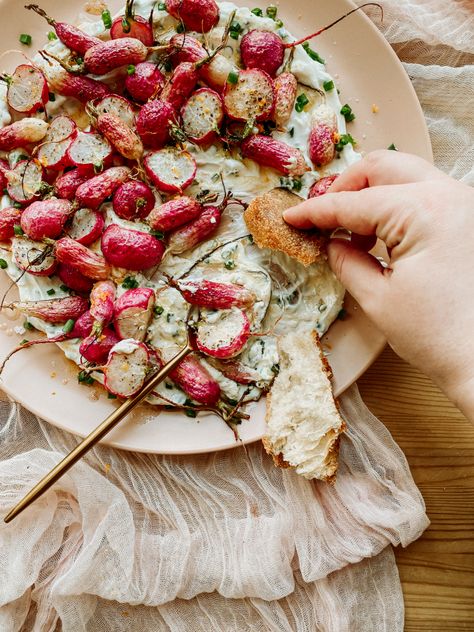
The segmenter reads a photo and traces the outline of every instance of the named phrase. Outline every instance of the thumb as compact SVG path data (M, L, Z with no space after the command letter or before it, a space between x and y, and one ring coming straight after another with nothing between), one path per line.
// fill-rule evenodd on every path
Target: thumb
M339 280L369 316L373 312L375 304L383 302L388 278L386 274L386 270L377 259L368 253L355 247L349 240L339 239L332 239L328 245L328 261L331 268Z

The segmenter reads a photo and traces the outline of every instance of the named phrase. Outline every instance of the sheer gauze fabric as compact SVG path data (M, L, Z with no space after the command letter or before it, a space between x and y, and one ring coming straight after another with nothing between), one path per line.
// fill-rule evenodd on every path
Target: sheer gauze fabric
M428 523L422 498L412 480L405 458L383 425L370 414L353 386L340 400L349 429L341 444L341 467L336 485L313 484L296 477L292 472L275 469L259 445L212 455L189 457L162 457L120 452L102 446L95 449L25 514L9 526L0 526L0 631L51 632L60 628L68 632L183 631L396 632L403 630L403 599L391 545L407 545L421 534ZM456 177L474 185L474 137L471 104L474 99L474 13L470 0L446 3L441 0L391 0L383 2L385 13L383 31L405 64L419 97L429 125L437 165ZM78 439L47 424L13 403L0 401L0 516L4 513L75 444Z

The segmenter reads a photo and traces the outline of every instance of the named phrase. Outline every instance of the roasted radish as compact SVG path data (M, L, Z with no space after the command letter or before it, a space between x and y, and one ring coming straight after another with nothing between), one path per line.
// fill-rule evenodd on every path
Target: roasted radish
M137 160L143 155L143 145L139 136L125 123L117 116L113 114L102 114L98 116L95 126L97 129L111 144L120 155L129 160Z
M4 241L9 239L14 236L14 229L15 225L20 225L20 220L22 212L21 210L14 207L6 207L1 209L0 210L0 241Z
M166 8L169 14L182 22L187 30L202 33L206 33L216 26L219 20L219 9L215 0L165 0Z
M31 316L39 318L49 323L54 324L64 323L69 320L74 320L80 317L88 308L88 302L85 298L77 296L38 301L25 301L16 303L15 306L21 311Z
M273 168L280 173L290 176L300 176L311 169L306 163L303 154L296 148L288 145L282 141L277 140L271 137L262 135L253 135L248 138L242 143L241 147L242 157L251 159L260 165Z
M34 11L47 20L47 21L54 29L59 40L63 42L64 45L80 55L84 55L87 50L102 42L98 38L88 35L76 27L70 24L56 21L48 16L38 5L31 4L24 7Z
M176 368L169 374L171 379L192 399L202 404L211 406L216 404L220 397L220 388L218 382L211 376L207 370L193 354L183 359Z
M95 176L79 186L76 191L76 199L79 205L92 209L96 209L124 182L130 177L130 169L127 167L112 167Z
M38 148L37 158L44 167L49 169L60 170L67 166L69 162L68 151L70 145L77 134L77 127L74 121L70 117L62 115L54 118L51 122L43 143Z
M308 198L313 198L318 197L325 194L334 181L335 181L339 174L333 174L335 175L326 176L322 178L316 182L312 185L309 191Z
M38 118L24 118L0 129L0 150L5 151L10 151L17 148L22 147L31 143L36 143L40 141L45 137L48 130L48 123Z
M29 115L44 107L48 101L49 95L48 85L45 77L42 71L32 65L26 64L20 64L15 70L11 76L7 78L8 85L7 98L8 105L13 109L18 112Z
M54 273L57 265L56 259L51 253L51 248L42 242L37 242L29 239L16 237L12 239L12 248L13 260L19 268L35 276L49 276Z
M104 138L98 134L90 132L85 133L81 132L72 142L67 150L68 158L73 165L80 166L93 166L101 168L106 161L112 156L112 148L109 142Z
M172 233L169 238L167 250L173 254L180 254L194 247L206 239L215 232L219 225L221 220L221 208L214 206L207 206L197 218L189 222Z
M209 313L205 315L201 314L201 319L198 325L196 341L197 346L200 351L205 354L214 357L224 359L233 357L241 352L249 337L250 333L250 322L245 312L234 307L234 308Z
M283 72L276 77L273 84L274 88L275 101L274 106L274 113L273 118L277 126L282 127L287 123L294 109L297 93L297 81L295 76L290 72Z
M283 62L285 49L281 37L277 34L273 32L254 29L245 34L242 38L240 44L240 50L242 62L246 68L263 70L273 78Z
M152 190L146 183L136 180L131 180L120 185L116 190L113 197L113 207L114 211L120 218L128 220L142 219L148 216L155 204L155 197Z
M8 195L15 201L22 204L28 204L34 200L39 196L43 183L44 171L42 166L38 160L31 159L19 161L11 171L7 172L7 187Z
M197 168L196 162L192 155L187 151L172 147L167 147L163 149L149 153L144 160L144 164L146 172L151 181L156 185L159 190L169 193L181 193L193 182Z
M75 268L69 265L62 263L58 265L57 274L63 284L76 293L88 295L93 285L93 280L83 275Z
M119 397L127 398L132 396L140 390L144 383L147 375L150 369L150 355L148 349L144 343L131 340L124 340L119 342L111 349L107 363L103 369L105 378L104 383L107 390Z
M143 17L134 13L133 8L133 0L127 0L125 7L125 11L124 15L115 18L110 29L110 37L113 39L118 39L126 37L131 37L139 40L147 46L152 46L154 41L153 30L149 21Z
M115 310L114 325L117 335L122 339L127 339L131 338L138 341L143 341L152 316L155 299L155 294L153 290L149 288L136 288L128 290L117 299L115 303Z
M189 222L199 216L203 209L202 205L196 200L187 196L182 196L170 200L159 206L153 209L147 219L148 223L153 230L167 232Z
M321 105L313 113L311 119L311 129L308 142L309 144L309 155L312 162L317 166L325 166L335 158L335 144L337 141L337 125L335 113L327 105Z
M229 309L233 307L248 307L254 303L256 299L254 294L243 286L231 283L222 283L204 279L202 280L183 280L177 282L177 287L186 301L191 304L210 309L215 310Z
M200 145L210 143L218 136L224 116L222 100L219 94L210 88L202 88L193 93L181 109L181 114L183 126L183 130L188 138L192 141Z
M139 40L132 37L125 37L121 39L114 39L102 42L88 49L84 56L84 64L87 72L96 75L104 75L113 70L122 66L134 65L145 61L148 55L148 48Z
M86 247L74 240L68 237L63 237L55 243L55 254L58 261L64 264L69 265L88 278L96 280L104 280L108 278L110 273L110 268L104 257L90 250Z
M110 328L105 328L100 334L92 333L83 339L79 348L79 352L85 360L93 364L102 364L107 362L111 349L116 345L119 340L114 331Z
M112 322L114 315L114 307L116 291L116 287L114 283L109 280L95 282L90 295L90 313L94 321L93 332L97 333L101 332L104 327Z
M175 69L170 79L161 92L160 97L163 101L170 103L174 110L178 111L193 91L199 78L199 73L195 64L188 62L181 62Z
M111 114L118 117L120 119L130 128L134 128L135 124L135 112L130 102L125 98L119 95L112 94L104 97L94 104L94 109L97 115L106 114Z
M159 264L163 256L165 249L163 242L152 235L141 231L125 228L116 224L110 224L102 235L101 244L101 248L104 256L107 261L114 266L136 271L149 269Z
M22 213L20 225L25 234L32 240L40 240L46 238L57 238L62 232L65 224L71 213L72 205L70 201L54 198L34 202L27 207Z
M91 178L94 174L93 167L80 167L66 172L64 174L57 178L54 185L55 191L58 197L70 200L74 199L77 188L82 184Z
M125 82L125 88L130 96L137 102L144 103L149 99L157 97L160 93L165 83L165 78L156 64L149 62L142 62L136 65L132 74L127 75Z
M137 131L146 146L155 149L161 149L170 139L170 128L177 120L177 116L175 110L171 104L160 99L156 99L148 102L141 108L137 118Z
M100 212L87 208L80 208L74 213L71 224L66 231L69 236L84 246L88 246L95 242L100 237L103 232L105 223L103 216Z
M72 97L84 104L94 100L100 99L110 94L111 90L104 82L85 76L78 76L64 71L54 76L54 78L49 80L52 89L59 94L65 97Z
M272 79L267 73L262 70L254 69L240 71L235 83L227 82L224 89L224 105L226 113L231 119L242 121L262 121L270 119L273 113L274 101L274 96Z

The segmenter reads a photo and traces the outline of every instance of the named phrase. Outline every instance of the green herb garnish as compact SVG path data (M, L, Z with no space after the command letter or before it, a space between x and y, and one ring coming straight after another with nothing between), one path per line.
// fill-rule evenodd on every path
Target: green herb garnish
M337 318L340 320L345 320L345 319L347 316L347 312L343 307L338 313Z
M54 288L50 288L46 293L50 296L51 296L56 294L56 290Z
M69 334L73 330L75 323L74 319L68 319L64 325L62 329L62 330L65 334Z
M107 396L107 398L113 400L113 399L117 399L117 396L114 394L109 392Z
M391 150L398 151L398 150L394 143L392 143L386 148L389 150Z
M341 152L343 149L347 144L356 145L356 140L349 134L344 134L340 136L339 141L335 144L335 148L337 152Z
M111 16L110 11L106 9L107 10L102 11L101 18L102 16L102 21L106 29L110 29L112 25L112 20Z
M293 127L288 130L288 133L293 139L294 135L294 127Z
M303 111L305 106L309 103L309 100L305 93L301 93L297 98L295 104L295 110L299 113Z
M332 91L334 88L334 82L331 80L327 81L326 80L323 84L323 89L327 92Z
M279 364L274 364L273 366L272 364L271 371L276 375L278 375L280 370L280 368Z
M56 99L56 95L54 93L50 92L49 93L48 97L50 102L54 102Z
M197 412L194 410L188 408L184 410L186 415L187 416L191 418L195 418L197 416Z
M183 23L181 21L176 27L176 32L179 34L183 33L185 31L185 27Z
M227 82L228 83L232 85L236 85L238 82L239 76L238 72L232 71L228 73Z
M78 382L82 384L91 385L95 382L94 378L85 370L81 370L78 374L77 379L78 377Z
M352 122L356 117L352 110L352 109L348 104L344 104L340 111L340 112L344 117L347 123L348 122Z
M267 17L271 18L271 19L275 20L278 10L276 6L274 5L269 5L266 9L266 13Z
M134 74L136 69L135 65L131 64L127 67L127 73L128 75L132 75Z
M16 236L22 236L24 235L24 231L23 230L19 224L15 224L13 228L15 237ZM21 204L20 207L21 209Z
M21 34L19 37L19 42L27 46L30 46L32 42L32 38L31 35L27 34Z
M224 264L224 267L229 270L231 270L235 268L235 262L231 260L227 260Z
M251 14L252 13L255 15L260 17L263 16L263 12L262 9L258 8L255 8L251 10Z
M229 33L230 37L236 40L238 39L243 29L239 22L232 22L229 29Z
M34 330L34 326L27 320L25 320L23 324L24 328L27 330Z
M306 42L302 44L303 48L306 52L310 58L324 65L325 61L315 50L311 49L311 48L308 42Z
M139 285L138 281L134 277L130 276L126 276L128 277L125 277L122 283L122 287L128 289L134 289L138 287Z
M58 39L56 33L53 31L49 31L47 36L49 41L52 41Z
M68 293L70 292L70 288L66 285L65 284L61 284L60 287L61 291Z
M170 383L169 382L165 382L165 388L169 390L172 390L173 389L173 385Z
M158 316L159 316L163 313L164 309L161 305L156 305L153 310L155 315Z
M0 258L0 269L4 269L8 268L8 264L7 261L2 258Z
M163 11L167 11L167 7L165 2L160 2L158 5L158 9Z

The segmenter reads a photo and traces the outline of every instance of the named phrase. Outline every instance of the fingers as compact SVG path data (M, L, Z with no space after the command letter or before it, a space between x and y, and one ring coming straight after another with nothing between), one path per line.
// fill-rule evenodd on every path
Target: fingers
M328 258L329 264L339 280L367 313L371 315L371 305L383 302L382 296L385 291L388 279L384 273L384 269L376 258L364 251L357 249L349 240L332 239L328 247Z
M344 191L357 191L369 187L385 185L403 184L435 179L446 176L430 163L414 155L390 150L379 150L370 153L342 173L329 188L330 193Z
M399 214L401 208L411 208L412 202L407 197L407 193L402 185L392 185L368 188L360 191L351 191L336 193L327 193L321 197L310 199L284 212L283 217L290 224L298 228L307 229L315 226L321 229L332 229L341 227L362 235L378 235L379 237L387 232L384 228L394 216Z

